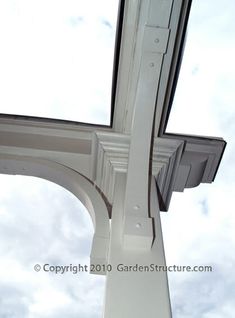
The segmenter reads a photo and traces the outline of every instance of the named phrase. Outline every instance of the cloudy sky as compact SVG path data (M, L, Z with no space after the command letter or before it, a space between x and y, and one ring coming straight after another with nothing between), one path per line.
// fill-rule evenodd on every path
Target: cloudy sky
M174 318L233 318L235 310L235 275L233 271L235 264L235 219L234 215L235 171L233 167L235 160L234 126L235 118L235 92L233 88L235 69L235 25L234 21L235 5L234 0L194 0L180 79L167 131L223 137L228 143L215 183L186 190L182 193L174 193L169 212L161 215L168 265L213 265L214 273L169 273L171 300ZM112 54L107 58L113 43L116 4L112 1L99 1L98 7L94 1L55 1L33 1L9 1L0 0L0 38L9 51L0 49L1 112L21 113L28 112L33 102L32 115L60 117L85 121L106 123L109 117L108 106L105 111L101 105L109 105L110 69ZM34 264L88 264L93 229L88 214L77 199L69 192L57 185L37 178L1 175L0 218L0 318L45 318L64 317L101 318L105 278L86 273L57 275L53 273L34 272ZM107 62L107 69L101 72L93 67L103 67L105 63L97 63L97 55ZM86 39L84 52L75 40L78 35ZM96 85L107 81L106 92ZM65 114L60 106L65 101L68 110ZM82 86L85 82L90 83L89 87ZM100 43L105 44L99 53ZM90 99L85 107L84 100ZM34 113L37 107L41 113ZM82 61L75 56L83 56ZM86 40L89 33L91 40ZM81 85L81 92L76 93ZM36 72L37 77L31 80Z
M114 39L118 0L36 0L0 0L0 39L1 43L0 58L0 79L1 93L0 98L1 112L5 113L47 117L104 124L109 124L110 114L110 104Z
M0 176L1 185L0 221L0 317L8 318L20 318L69 317L96 318L101 317L102 306L104 291L104 276L89 275L88 271L75 274L71 272L62 274L39 272L34 271L34 264L66 265L89 264L89 254L93 231L93 227L88 213L75 196L58 185L38 178L15 176Z
M235 96L234 83L235 65L234 61L235 51L235 2L231 0L220 1L216 0L194 0L191 13L183 62L174 102L168 126L166 131L198 135L223 137L228 144L216 178L213 184L205 184L193 189L186 190L182 193L174 193L169 212L162 215L167 261L169 263L213 265L214 269L213 273L200 273L188 274L178 273L169 275L171 298L174 318L230 318L234 317L235 307L235 274L233 270L235 266L235 218L234 214L235 174L234 164L235 160Z

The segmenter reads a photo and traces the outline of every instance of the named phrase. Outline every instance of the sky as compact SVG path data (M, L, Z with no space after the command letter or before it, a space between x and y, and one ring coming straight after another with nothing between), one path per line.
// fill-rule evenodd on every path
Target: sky
M89 255L93 234L93 226L89 215L85 208L75 196L60 186L48 181L33 177L0 175L1 188L0 209L0 318L41 318L64 317L73 318L77 317L88 318L97 318L101 316L103 306L105 276L91 275L87 272L72 273L72 271L63 274L43 271L37 272L33 269L36 264L63 265L89 265Z
M214 136L222 136L226 139L227 135L224 134L224 127L233 126L235 95L233 87L235 68L234 58L235 54L235 24L234 20L235 2L231 0L224 0L223 2L216 0L193 0L192 7L187 34L184 55L173 105L167 127L167 132L177 132L197 135ZM182 114L184 114L183 118L179 119Z
M235 96L234 83L235 65L234 61L235 51L235 2L231 0L220 1L214 0L194 0L191 12L183 61L174 101L167 128L167 132L183 133L195 135L221 137L228 142L215 182L211 184L202 184L196 188L186 190L182 193L174 193L168 213L162 214L162 223L165 242L166 259L169 264L176 263L198 265L212 265L214 269L213 273L169 273L169 279L172 305L174 318L234 318L235 306L235 275L233 271L235 266L235 219L234 215L235 171L234 167L235 157L235 125Z
M186 190L182 193L173 193L169 211L161 214L167 265L213 265L213 273L168 273L169 281L173 318L233 318L235 310L235 274L233 270L235 266L235 219L234 215L235 171L233 167L235 160L234 121L235 123L235 92L233 88L234 76L235 24L234 20L235 4L232 0L219 1L215 0L194 0L181 73L167 131L199 135L223 137L228 144L215 181L211 184L202 184L196 188ZM104 297L105 277L84 273L74 274L70 272L62 274L35 272L34 265L47 263L54 264L88 263L93 230L89 215L79 201L68 191L53 183L36 178L0 175L1 188L0 203L0 317L9 318L21 317L36 318L69 317L96 318L101 317ZM85 12L90 8L90 2L78 13L68 14L61 9L62 1L58 1L60 12L70 17L67 21L71 28L85 28L86 23ZM108 118L103 111L95 107L89 114L91 120ZM106 30L105 41L109 45L111 28L100 19L100 32ZM15 1L0 1L0 12L11 3L12 10L17 7ZM54 8L52 0L47 17L49 21ZM39 103L45 104L44 98L52 96L43 92ZM73 10L76 6L75 1L66 1ZM101 8L97 7L96 10L108 21ZM12 65L22 71L17 59ZM32 2L24 0L23 4L28 6ZM46 80L51 83L51 73ZM11 96L10 91L5 91L6 96ZM43 10L42 4L34 2ZM107 100L101 95L100 101ZM48 82L44 82L46 90ZM16 85L20 79L15 79ZM11 24L7 21L8 28Z
M0 0L0 41L1 45L0 56L0 84L1 88L0 103L0 112L5 113L45 117L103 124L110 125L110 108L113 58L116 26L117 9L118 1L114 0L32 0Z

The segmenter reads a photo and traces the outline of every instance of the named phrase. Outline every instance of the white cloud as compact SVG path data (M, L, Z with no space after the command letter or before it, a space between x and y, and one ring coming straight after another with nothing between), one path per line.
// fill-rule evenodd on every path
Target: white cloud
M233 317L232 311L225 313L227 308L235 310L233 286L235 282L235 274L233 270L235 262L235 257L233 252L235 249L235 239L234 234L235 222L235 218L233 214L233 207L235 203L232 193L235 188L235 184L230 182L223 181L223 176L218 176L218 180L214 183L209 185L201 185L197 188L187 190L183 193L175 193L173 196L170 209L167 214L162 214L162 218L167 262L170 265L206 265L213 266L213 273L173 273L169 275L170 286L174 317L178 318L195 317L218 317ZM202 202L207 205L207 213L204 213L205 206L203 206Z
M235 95L233 87L235 68L233 61L235 52L235 26L233 14L235 8L233 2L228 0L226 4L218 1L216 6L214 1L194 1L192 7L192 14L190 20L185 52L175 97L167 129L166 131L190 134L212 136L218 136L223 135L224 128L221 124L221 118L225 117L234 117L234 109Z
M235 309L234 300L234 293L235 275L233 271L235 260L234 252L235 246L234 230L235 226L235 218L233 214L235 182L235 173L233 168L235 156L234 129L235 110L234 108L235 96L233 87L235 70L233 61L235 52L235 27L233 13L235 8L233 2L228 0L222 3L218 1L193 1L194 14L191 20L190 30L181 72L181 76L167 130L179 133L186 133L223 137L228 143L216 178L213 184L207 185L201 185L197 188L186 190L181 194L174 193L169 213L162 216L167 260L169 264L190 265L213 265L213 273L174 273L169 275L173 317L178 318L202 318L233 317Z
M8 113L65 119L88 122L97 122L109 125L111 88L115 29L117 10L117 1L57 1L53 0L47 1L24 1L18 3L1 1L0 6L0 38L1 42L0 63L1 72L0 77L1 94L0 99L0 113ZM111 27L107 28L107 22ZM106 20L106 25L102 22Z
M62 274L49 273L42 270L38 273L34 271L34 264L67 265L89 264L89 256L93 231L90 217L85 209L73 195L61 187L47 181L35 178L15 176L1 176L1 184L4 184L4 195L0 202L3 212L0 219L0 278L1 284L7 292L0 292L1 314L14 318L14 310L19 310L19 318L22 310L22 317L38 318L47 317L59 317L63 311L66 317L75 317L75 315L89 318L101 316L104 294L104 277L92 275L87 272L80 272L76 274L69 272Z

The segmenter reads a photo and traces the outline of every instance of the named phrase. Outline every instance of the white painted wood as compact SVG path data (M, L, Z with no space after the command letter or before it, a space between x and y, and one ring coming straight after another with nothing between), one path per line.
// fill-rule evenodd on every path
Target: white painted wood
M125 2L122 37L121 42L120 58L118 75L116 93L114 115L113 127L116 132L124 132L128 133L130 131L129 124L130 119L133 113L133 103L129 102L131 95L135 92L135 88L137 84L138 70L139 61L141 57L141 51L136 48L137 44L137 39L140 35L139 25L140 23L140 10L141 6L146 5L146 0L130 0ZM135 56L137 52L138 57Z
M130 136L116 133L98 132L94 135L92 150L93 149L92 175L95 183L101 190L111 204L113 203L115 179L118 172L126 173L128 168L128 162L130 143ZM168 208L174 184L184 145L184 141L179 141L175 139L163 138L155 138L153 145L153 148L150 168L151 166L152 174L156 178L159 190L161 194L164 205L166 209Z
M141 318L145 317L152 318L171 318L171 312L167 279L167 272L121 272L116 270L120 264L137 266L154 264L164 266L165 262L163 243L160 220L159 209L157 195L154 179L152 179L151 190L151 215L154 221L154 227L156 234L156 239L151 250L130 249L130 250L123 249L122 242L122 233L123 215L119 212L123 211L123 202L125 195L125 176L119 174L116 180L112 222L111 229L111 240L110 251L108 261L112 266L113 270L107 273L105 303L104 318L131 318L129 317Z
M133 124L130 147L129 156L127 178L127 183L125 205L125 213L131 216L136 205L140 208L135 213L135 215L148 218L149 211L148 210L148 196L149 164L151 144L154 110L155 110L155 98L157 89L155 84L158 80L160 74L162 55L157 53L144 53L140 75L141 79L138 86L137 93L134 119L133 120ZM144 127L144 129L140 129L140 127Z
M186 14L188 6L189 6L190 0L176 0L172 1L172 6L170 6L170 1L162 0L162 4L163 8L168 5L167 9L171 11L171 18L165 21L164 16L159 17L161 20L161 26L166 27L170 29L170 33L167 50L167 54L164 55L161 74L161 79L159 83L159 88L156 103L155 126L155 135L158 136L162 134L164 130L164 122L166 118L167 113L170 106L170 101L176 69L178 62L178 58L180 53L180 49L183 32L186 20ZM155 19L155 24L158 23L158 19ZM152 13L153 17L154 20L154 13ZM160 131L160 127L163 129ZM154 10L151 12L155 12Z
M148 24L154 26L162 27L164 28L168 28L169 20L169 18L171 14L172 5L173 1L171 0L159 0L157 1L151 1L150 4L148 16Z
M167 49L167 45L169 36L169 29L167 28L163 28L150 26L146 25L144 35L144 44L143 42L144 50L146 47L148 51L152 52L165 53Z
M40 121L0 118L0 172L10 174L34 175L58 183L76 195L88 209L94 222L95 232L92 245L91 262L95 264L106 264L108 254L108 262L113 266L113 270L107 273L107 285L104 318L171 318L171 313L166 273L120 272L114 270L118 264L135 265L165 265L165 261L160 219L159 201L163 202L162 209L167 210L173 189L183 191L185 187L195 186L202 182L212 182L219 164L224 147L224 141L193 137L172 135L170 139L158 137L159 128L164 121L168 108L186 17L187 10L190 0L130 0L125 2L124 22L122 37L113 127L109 128ZM111 243L109 236L109 217L105 201L112 209L111 230ZM159 192L159 199L155 185L155 179ZM155 138L152 130L155 121Z
M133 116L130 147L128 162L127 181L124 211L124 223L123 242L125 247L129 247L133 244L150 249L154 238L152 227L152 221L149 215L149 204L148 200L149 184L149 165L152 140L153 124L155 109L155 102L157 94L158 85L155 85L159 82L161 71L161 66L163 58L163 54L166 50L169 32L165 29L145 26L144 31L142 60L141 60L139 77L134 107L135 111ZM138 223L140 228L136 229ZM138 241L136 238L139 232ZM144 126L144 130L139 128Z

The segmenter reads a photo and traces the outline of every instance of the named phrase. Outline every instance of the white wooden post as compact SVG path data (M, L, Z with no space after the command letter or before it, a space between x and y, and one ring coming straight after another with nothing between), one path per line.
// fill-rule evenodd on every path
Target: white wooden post
M154 230L156 237L151 249L139 249L132 248L128 249L123 247L122 237L123 215L124 200L125 194L126 179L124 175L119 175L116 182L111 231L110 254L109 252L108 263L112 265L112 270L107 272L104 318L141 318L145 317L152 318L171 318L171 311L167 278L167 273L164 271L159 272L143 271L144 266L152 267L157 266L165 266L165 260L158 201L156 188L154 179L152 179L150 204L151 216L153 218ZM133 266L132 270L128 271L121 270L129 268Z

